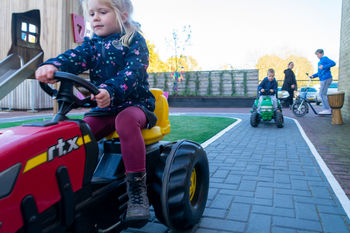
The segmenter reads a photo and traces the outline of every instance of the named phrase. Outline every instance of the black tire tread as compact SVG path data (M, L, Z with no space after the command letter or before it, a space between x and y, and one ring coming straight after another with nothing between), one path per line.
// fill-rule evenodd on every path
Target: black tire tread
M158 165L155 173L156 179L155 178L156 183L152 185L153 187L151 202L153 204L156 216L159 221L171 228L179 230L186 229L197 223L192 218L186 219L186 213L189 199L187 191L188 187L188 181L192 172L184 168L189 168L193 166L194 156L203 156L200 151L201 147L197 144L188 141L184 141L179 145L180 150L177 150L171 159L168 155L171 151L171 147L176 145L172 144L163 152L164 161ZM162 194L158 192L164 188L167 188L167 195L166 206L162 206ZM168 162L170 165L167 176L164 173ZM200 203L204 211L207 195L203 203ZM166 208L167 216L164 216L164 208ZM165 161L170 159L173 161ZM168 180L164 180L166 176ZM164 172L161 172L162 168ZM209 173L208 178L209 180Z

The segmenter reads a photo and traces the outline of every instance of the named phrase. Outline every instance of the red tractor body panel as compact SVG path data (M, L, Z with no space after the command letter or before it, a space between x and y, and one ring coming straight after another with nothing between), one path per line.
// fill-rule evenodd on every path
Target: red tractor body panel
M23 126L0 130L0 173L17 164L21 164L20 171L10 194L0 199L0 221L2 224L0 232L15 232L21 228L23 224L21 209L21 203L24 197L28 195L32 195L36 201L39 213L44 211L61 199L59 189L57 184L56 171L59 167L64 165L68 171L74 193L82 187L84 173L85 157L85 144L90 142L81 133L79 126L76 122L63 121L53 125L43 127Z

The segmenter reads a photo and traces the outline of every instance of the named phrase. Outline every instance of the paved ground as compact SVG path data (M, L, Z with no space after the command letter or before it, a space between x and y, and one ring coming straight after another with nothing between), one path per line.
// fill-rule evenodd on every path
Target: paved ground
M278 129L273 123L261 124L257 129L249 126L249 115L235 114L226 114L230 116L234 116L242 119L241 123L226 133L206 148L210 166L210 186L208 203L202 219L198 226L190 232L211 232L215 233L222 232L252 232L256 233L269 232L350 232L349 220L313 155L309 147L301 135L295 122L286 118L285 129ZM124 232L172 232L155 221L140 230L128 230Z
M311 112L303 117L295 117L289 109L284 108L283 111L284 116L290 117L298 120L307 135L310 139L325 162L347 195L350 199L350 146L349 142L350 136L350 121L342 125L331 125L331 116L318 116ZM249 113L250 109L246 108L238 109L240 108L211 109L200 109L172 108L171 112L206 112L237 113ZM315 106L318 111L322 107Z
M210 184L209 197L204 215L200 223L189 232L207 233L230 232L304 232L350 232L350 223L349 219L307 144L301 135L295 122L291 119L286 119L285 128L279 130L273 123L260 124L258 128L252 128L249 124L249 115L240 114L236 112L249 112L249 109L207 109L206 112L225 113L220 115L234 116L242 119L242 122L211 144L206 147L210 165ZM349 173L348 152L349 146L345 144L339 135L348 137L348 125L338 126L330 126L330 117L317 117L310 114L298 120L321 155L325 156L328 167L333 167L338 175L337 179L348 181ZM130 229L124 232L172 232L154 219L141 230ZM171 109L171 112L204 112L200 109ZM290 115L287 109L283 115ZM5 114L0 114L1 118Z
M331 116L319 117L313 114L309 114L304 117L297 119L316 148L318 152L326 163L334 175L349 198L350 198L350 127L350 121L346 124L340 125L331 125Z

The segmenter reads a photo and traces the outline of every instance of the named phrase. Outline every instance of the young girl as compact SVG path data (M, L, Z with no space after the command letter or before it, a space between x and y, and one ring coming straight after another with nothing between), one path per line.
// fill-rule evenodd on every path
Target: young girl
M116 130L120 138L123 159L126 170L127 189L129 198L126 218L129 222L149 219L149 204L147 196L145 165L145 147L141 131L145 127L151 128L155 123L154 116L155 99L149 89L147 69L149 61L149 54L145 40L139 32L139 26L130 18L134 8L129 0L84 0L83 4L94 32L92 38L85 38L84 42L79 46L45 62L38 68L35 74L39 81L47 83L54 83L53 76L54 72L59 70L77 74L90 70L90 81L99 88L100 93L93 97L97 103L97 107L86 113L84 119L89 125L97 140L99 140L113 131Z

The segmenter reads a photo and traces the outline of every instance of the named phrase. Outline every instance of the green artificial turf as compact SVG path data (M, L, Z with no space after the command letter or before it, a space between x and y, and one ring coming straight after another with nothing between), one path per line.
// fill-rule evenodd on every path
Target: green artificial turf
M169 118L171 126L171 132L169 135L165 136L163 140L170 141L174 141L182 139L188 139L200 143L204 142L237 120L223 117L212 117L190 116L170 116ZM6 123L0 123L0 128L7 128L21 125L25 123L36 121L42 121L52 119L50 118L44 118L40 119L35 119L23 121L10 122ZM76 115L68 117L80 120L83 116L81 115Z
M187 139L198 142L198 143L202 143L209 139L228 126L236 121L235 119L222 117L209 117L187 116L170 116L169 118L171 125L171 131L169 135L165 136L163 140L170 141L174 141L182 139Z
M8 128L22 125L22 124L31 122L36 121L44 121L49 119L45 118L43 119L38 119L32 120L20 121L10 122L0 123L0 129L4 128Z
M52 117L46 117L48 118L43 118L33 119L29 120L21 121L8 122L0 123L0 129L5 128L13 127L17 126L21 126L23 124L31 122L40 121L44 121L52 119ZM82 119L83 117L83 115L72 115L74 116L69 116L69 118L74 119Z

